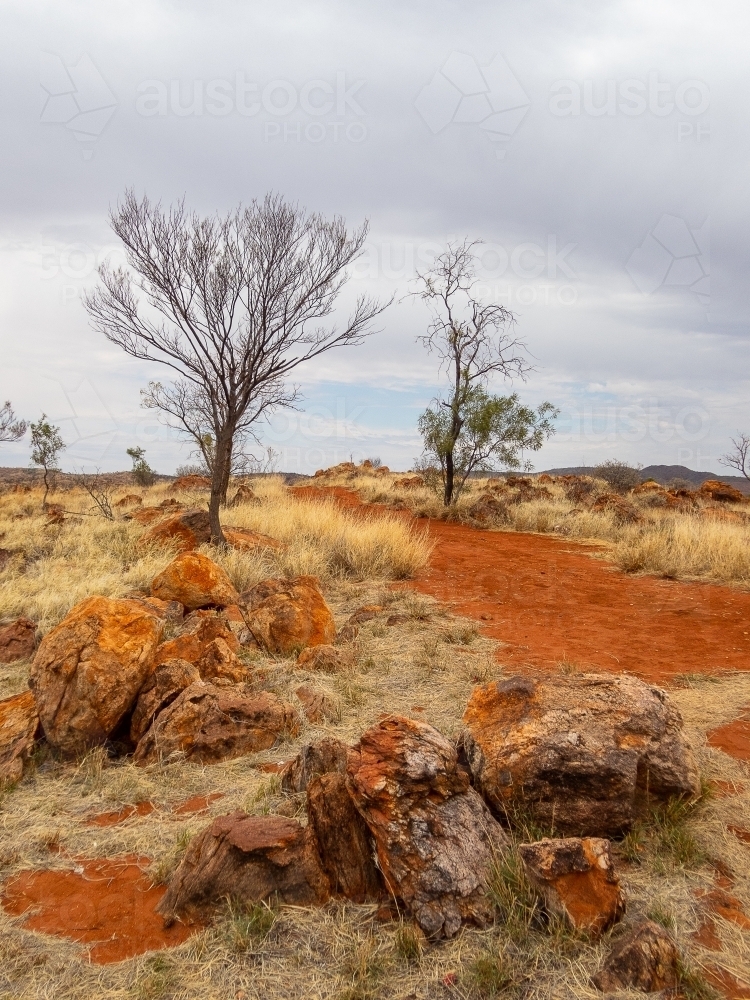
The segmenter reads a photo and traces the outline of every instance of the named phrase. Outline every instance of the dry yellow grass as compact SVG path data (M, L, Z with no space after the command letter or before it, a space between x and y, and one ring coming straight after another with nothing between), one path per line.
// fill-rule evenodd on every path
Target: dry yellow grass
M19 551L0 574L0 619L24 614L38 622L43 632L60 620L76 603L91 595L119 596L135 589L148 589L154 576L164 567L174 553L163 547L144 548L138 542L145 529L136 522L123 520L120 512L114 522L95 516L68 516L62 525L49 525L41 510L41 491L24 494L8 493L0 497L0 535L3 547ZM271 478L259 482L260 504L239 506L223 513L223 521L263 532L287 545L277 553L267 549L249 553L231 550L218 554L208 546L205 551L223 564L240 591L268 576L312 574L324 578L342 576L357 579L398 579L410 576L426 563L431 549L423 533L415 530L397 516L370 518L348 513L331 503L311 504L294 499L277 479ZM71 490L55 494L52 499L69 511L85 511L91 503L81 491ZM167 485L135 490L144 497L144 505L157 504L171 493ZM180 498L205 505L205 494ZM122 488L119 495L134 491Z

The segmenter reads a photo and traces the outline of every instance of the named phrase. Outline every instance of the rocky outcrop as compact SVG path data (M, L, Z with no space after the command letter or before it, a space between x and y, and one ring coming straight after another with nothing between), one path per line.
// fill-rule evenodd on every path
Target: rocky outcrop
M354 657L352 651L327 644L310 647L301 651L296 662L296 667L309 671L328 673L341 673L351 668L354 663Z
M39 726L39 719L34 698L32 692L28 691L0 701L0 788L6 785L15 783L22 778L25 763L29 760Z
M473 519L481 524L490 523L503 523L509 521L508 505L494 496L490 493L483 494L468 508L467 513Z
M295 820L277 816L258 817L236 812L217 819L190 844L183 860L172 877L167 891L158 908L168 925L178 918L205 920L226 897L249 903L276 898L284 903L303 906L324 903L330 895L330 886L319 857L312 829L303 827Z
M221 639L234 654L240 649L239 642L229 624L222 616L212 612L201 611L192 613L185 621L182 628L178 634L158 647L155 658L156 665L171 659L180 658L196 664L206 653L214 639Z
M41 722L48 742L66 754L78 754L106 741L133 706L140 690L153 667L154 656L165 622L136 601L91 597L74 607L65 618L42 639L32 664L29 684L34 693Z
M530 844L519 845L519 851L529 880L540 895L548 913L562 917L573 929L597 936L607 930L625 914L625 898L612 863L609 840L594 838L567 838L563 839L547 839Z
M236 507L245 504L254 504L259 502L252 488L247 483L241 483L227 506Z
M130 740L136 745L149 729L157 715L176 699L181 692L191 685L201 680L200 674L195 665L185 660L173 658L159 664L148 677L138 696L131 720L130 729Z
M463 717L468 729L464 744L475 784L498 817L511 819L517 810L529 813L538 823L563 835L598 836L617 834L629 829L647 795L653 803L678 795L690 796L698 793L698 776L693 754L683 739L681 715L664 691L627 675L593 674L555 675L514 677L475 688Z
M385 886L381 875L374 861L372 840L367 826L355 807L347 790L345 776L337 771L315 777L307 789L307 809L310 829L314 832L319 853L333 893L342 895L358 904L385 896Z
M470 786L468 773L459 767L455 748L430 725L392 715L365 732L358 745L350 751L346 774L349 793L374 838L380 867L390 892L401 899L430 939L455 936L464 921L484 927L492 918L492 908L485 892L495 849L505 844L505 835L477 793Z
M219 687L209 683L197 682L182 691L175 700L157 715L152 725L139 742L134 755L134 763L142 765L175 757L207 764L235 758L270 748L282 733L297 733L299 719L293 707L268 692L256 693L242 685Z
M304 746L297 756L287 764L282 774L282 787L285 791L298 793L305 791L312 780L321 775L331 773L345 773L348 749L344 743L332 737L326 737L315 743Z
M741 491L730 485L717 480L706 480L700 485L699 493L701 497L717 502L730 503L744 503L748 500Z
M230 526L223 526L223 533L227 544L242 551L253 551L261 548L279 550L284 547L279 541L269 536L246 528Z
M192 474L177 477L172 484L173 489L195 490L196 489L210 489L211 485L211 480L205 476Z
M395 479L392 484L392 487L396 489L404 489L409 490L422 488L425 484L423 477L418 475L408 476Z
M138 506L142 505L143 500L141 495L137 494L128 494L115 502L114 507L119 508L133 506Z
M250 678L250 672L238 657L229 644L224 638L218 637L209 642L196 663L201 679L205 681L211 681L215 683L230 683L235 684L248 682Z
M0 626L0 663L9 663L30 657L34 652L35 647L36 623L25 617L19 617L13 622Z
M611 514L619 524L634 524L642 521L642 516L636 505L621 495L609 492L605 492L596 497L590 509L594 512L605 512Z
M271 579L263 581L249 591L242 594L238 602L246 609L245 616L248 628L258 645L270 652L284 655L307 647L333 643L335 636L335 623L331 612L320 590L318 580L311 576L304 576L291 580Z
M159 574L154 578L151 588L151 595L165 601L174 600L178 601L189 610L212 606L222 606L236 604L238 600L238 595L225 571L208 557L196 552L186 552L179 555Z
M140 541L140 545L168 545L183 551L195 550L200 545L210 542L211 534L208 511L192 509L180 512L161 521L153 526L142 535Z
M601 970L592 978L592 982L600 991L609 993L630 988L644 992L651 993L673 988L677 985L679 955L674 941L664 928L652 921L646 920L635 926L618 940L608 955Z

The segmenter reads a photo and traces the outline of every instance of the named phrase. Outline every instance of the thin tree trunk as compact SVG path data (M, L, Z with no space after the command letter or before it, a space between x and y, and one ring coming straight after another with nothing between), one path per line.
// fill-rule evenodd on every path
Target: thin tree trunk
M221 498L220 500L221 506L226 506L227 502L227 494L231 475L232 459L232 442L230 438L228 456L225 465L224 473L222 478L220 492Z
M444 506L449 506L452 500L454 484L454 474L453 455L452 450L446 453L445 461L446 469L444 499Z
M212 545L226 544L220 521L220 508L225 501L229 473L231 466L231 448L232 440L231 435L227 434L217 437L215 449L209 509L209 517Z
M43 500L43 511L47 506L47 499L49 491L48 475L48 471L46 467L44 469L43 482L44 480L45 490Z

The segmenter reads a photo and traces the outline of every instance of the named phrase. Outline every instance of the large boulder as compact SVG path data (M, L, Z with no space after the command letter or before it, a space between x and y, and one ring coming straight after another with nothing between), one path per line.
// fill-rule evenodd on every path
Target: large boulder
M344 774L332 772L317 776L307 787L307 809L309 825L314 832L320 856L333 892L358 903L379 898L386 894L383 879L375 863L372 841L368 828L349 795Z
M212 606L223 606L237 604L238 595L225 571L208 557L196 552L189 551L179 555L152 581L151 592L153 596L165 601L174 600L178 601L189 610Z
M183 759L208 764L235 758L270 748L283 733L297 733L299 718L294 708L268 692L255 693L244 685L218 687L210 683L196 682L185 689L159 714L136 748L134 762L143 765L178 755Z
M191 663L196 663L203 657L214 640L221 639L234 654L240 649L239 642L229 624L223 617L211 612L202 611L193 613L184 622L178 634L160 644L156 651L155 662L157 664L177 658L186 660Z
M247 528L232 526L223 526L223 533L227 544L242 551L253 551L259 549L268 549L279 550L285 547L278 540L266 535Z
M304 792L315 777L329 773L344 773L347 762L348 747L336 738L325 737L315 743L303 746L297 756L287 764L281 775L282 787L286 792Z
M168 926L179 918L205 920L227 897L250 903L276 898L284 903L304 906L324 903L330 895L330 886L319 857L312 829L303 827L295 820L277 816L248 816L240 811L218 818L190 844L184 858L172 877L167 891L158 908Z
M158 714L174 701L181 692L191 685L202 680L197 666L183 659L173 658L157 665L144 684L138 696L130 724L130 738L133 744L137 744L149 729Z
M333 616L321 592L317 578L310 576L302 576L292 580L272 579L263 581L242 595L239 602L246 610L246 624L259 646L270 652L284 655L307 647L334 643L336 631Z
M325 690L309 684L302 684L295 689L295 693L302 705L305 716L310 723L318 725L328 722L340 721L341 715L341 705L335 697Z
M708 499L713 501L729 503L744 503L747 499L741 491L726 483L716 480L706 480L700 486L699 493L704 499Z
M28 691L0 701L0 788L8 784L13 784L21 779L25 763L29 759L39 727L39 719L33 693Z
M563 839L545 839L534 843L518 845L528 878L541 897L547 912L561 917L575 930L597 936L608 929L624 915L626 903L610 854L610 844L608 840L596 838L567 838Z
M153 667L154 655L164 627L164 621L137 601L91 597L74 607L65 618L42 639L32 664L29 683L34 693L41 722L48 742L66 754L74 755L104 743L113 733L134 704L138 694Z
M19 617L13 622L0 626L0 663L9 663L29 657L33 654L35 647L36 623L25 617Z
M177 548L181 551L189 551L195 549L202 544L210 542L211 534L208 511L196 509L183 511L167 518L154 525L141 536L140 543L144 545L169 545Z
M211 479L205 476L196 474L188 474L176 478L172 484L172 488L177 489L193 490L200 489L210 489L211 485Z
M209 643L196 663L201 680L236 684L248 682L250 678L250 671L242 662L225 639L217 637Z
M674 988L678 983L679 954L674 941L664 928L652 921L646 920L633 927L617 941L606 958L602 968L592 979L593 984L602 992L609 993L630 989L651 993Z
M498 817L511 819L517 811L530 814L535 821L565 836L599 836L619 834L630 827L646 797L655 803L676 796L692 796L700 790L694 756L682 737L682 716L664 691L627 675L595 674L552 674L544 676L517 676L475 688L463 717L468 729L463 740L475 784Z
M456 751L452 744L431 726L399 716L389 716L364 733L358 745L350 751L346 774L349 793L369 828L375 842L379 866L390 892L404 903L429 938L454 937L464 921L484 927L494 914L487 896L488 881L496 849L506 846L506 836L478 794L471 788L467 772L459 766Z

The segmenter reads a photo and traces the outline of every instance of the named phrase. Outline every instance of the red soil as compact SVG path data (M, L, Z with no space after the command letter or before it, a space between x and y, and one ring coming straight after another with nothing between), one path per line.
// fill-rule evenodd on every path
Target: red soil
M184 815L204 812L208 810L210 804L222 798L225 793L212 793L205 796L196 795L175 806L172 811L175 815Z
M102 827L114 826L135 816L141 817L149 815L156 810L157 806L147 800L134 805L127 805L116 811L108 812L91 816L85 820L86 825ZM196 795L173 807L171 812L176 815L186 815L204 812L208 809L211 803L223 797L223 793L214 793L204 796Z
M750 760L750 718L747 713L738 718L708 733L708 740L709 744L722 750L731 756L741 760ZM746 708L744 714L750 711Z
M430 563L409 586L435 597L457 614L481 621L481 632L503 642L499 657L508 667L553 669L563 660L599 670L628 671L660 684L680 674L750 669L750 605L750 593L716 585L682 582L624 574L607 562L592 557L598 547L543 535L481 530L442 521L418 519L418 526L427 526L431 540L436 543ZM343 507L361 506L357 494L342 488L301 487L293 491L304 498L332 494ZM368 511L383 511L382 507L368 505Z
M165 886L153 886L143 870L149 862L148 858L127 855L111 859L77 859L77 869L67 871L53 870L24 871L6 884L2 904L7 913L18 916L29 913L22 925L27 929L64 937L89 945L89 961L98 964L117 962L141 953L180 944L199 928L178 923L167 929L155 909L165 892Z

